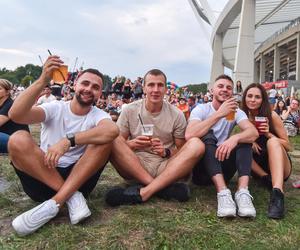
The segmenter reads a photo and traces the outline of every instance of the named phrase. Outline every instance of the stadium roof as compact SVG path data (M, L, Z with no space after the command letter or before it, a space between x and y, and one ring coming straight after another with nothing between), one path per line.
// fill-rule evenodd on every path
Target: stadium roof
M255 27L255 50L264 42L276 32L280 30L296 19L300 16L300 0L256 0ZM216 34L223 34L223 44L222 48L223 52L223 63L227 68L233 69L235 60L238 36L241 10L242 4L242 0L229 0L213 28L211 39L211 43L212 45Z

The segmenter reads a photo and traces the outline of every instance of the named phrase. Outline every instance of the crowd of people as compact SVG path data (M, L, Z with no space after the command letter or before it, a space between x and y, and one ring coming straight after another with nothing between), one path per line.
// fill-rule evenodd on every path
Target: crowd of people
M87 69L79 73L75 79L59 87L51 82L52 75L63 63L58 56L50 56L44 64L41 76L26 89L14 94L17 98L11 99L12 84L5 79L0 79L0 129L1 151L10 153L11 163L26 193L32 200L42 203L18 216L12 222L13 229L20 235L27 235L35 231L57 215L64 204L67 206L71 223L75 225L92 214L85 199L95 187L108 160L124 180L127 186L112 187L105 195L105 200L108 205L115 206L143 203L155 195L162 199L183 202L190 199L189 181L197 185L214 185L217 193L217 217L256 217L256 210L248 187L252 177L257 179L271 191L267 214L269 218L280 219L284 217L284 182L291 176L292 166L288 153L291 147L284 121L297 118L294 112L299 112L299 100L291 99L289 107L285 110L279 99L274 110L273 101L261 84L252 83L243 91L241 81L235 85L228 75L220 75L214 82L210 92L195 94L186 89L180 92L167 88L167 77L160 69L153 69L147 72L143 78L139 77L132 83L129 79L123 80L118 76L111 87L103 90L103 75L97 69ZM30 135L28 124L41 123L40 147ZM227 184L237 172L237 190L233 195ZM231 133L236 125L240 128L239 132ZM153 130L146 131L147 126Z

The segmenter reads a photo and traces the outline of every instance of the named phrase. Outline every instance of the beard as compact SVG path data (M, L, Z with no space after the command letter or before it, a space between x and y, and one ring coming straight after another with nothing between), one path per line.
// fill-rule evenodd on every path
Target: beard
M92 97L89 101L84 101L81 97L80 93L76 94L75 96L78 102L81 106L86 107L93 105L95 101L94 98L94 97L92 94L93 99Z

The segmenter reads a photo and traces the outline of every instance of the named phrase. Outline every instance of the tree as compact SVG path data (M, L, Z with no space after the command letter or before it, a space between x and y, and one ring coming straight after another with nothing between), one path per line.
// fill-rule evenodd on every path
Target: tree
M30 75L26 75L21 81L21 85L25 86L23 87L28 87L34 80L34 78Z
M194 94L201 93L199 92L205 93L207 92L207 88L208 84L206 83L203 83L199 84L188 85L184 86L187 87L190 92L191 90Z

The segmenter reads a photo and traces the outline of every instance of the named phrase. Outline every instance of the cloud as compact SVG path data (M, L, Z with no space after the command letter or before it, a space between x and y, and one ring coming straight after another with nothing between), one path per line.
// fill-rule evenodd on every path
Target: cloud
M6 54L10 54L19 56L23 56L28 57L33 55L33 54L26 51L18 50L19 49L14 49L0 48L0 54L4 53Z

